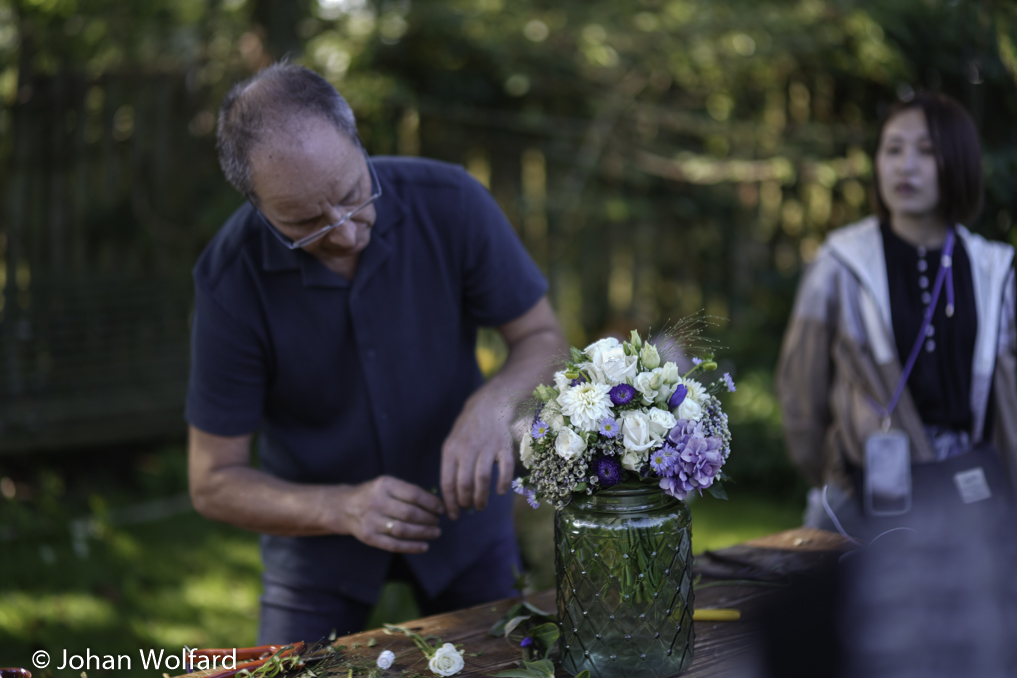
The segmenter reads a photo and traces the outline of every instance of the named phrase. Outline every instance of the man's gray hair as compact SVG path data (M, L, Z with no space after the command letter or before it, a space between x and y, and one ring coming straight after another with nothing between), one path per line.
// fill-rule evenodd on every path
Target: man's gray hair
M233 86L226 95L219 111L216 144L220 164L227 180L245 196L254 197L250 158L253 149L263 138L265 134L289 122L309 117L322 119L330 123L361 147L354 114L348 103L330 83L318 74L302 66L281 62L267 67L251 77Z

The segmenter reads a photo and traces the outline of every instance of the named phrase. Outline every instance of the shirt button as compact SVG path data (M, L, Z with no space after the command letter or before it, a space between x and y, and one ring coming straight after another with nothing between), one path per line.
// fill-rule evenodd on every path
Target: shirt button
M919 272L926 272L928 265L925 259L920 259L917 263L917 267Z
M922 293L921 298L923 304L929 304L931 300L931 294L927 291Z
M927 337L929 337L933 336L935 332L935 327L930 324L926 329L925 333Z
M926 341L925 346L926 351L932 353L935 349L935 341L932 339L930 339Z
M917 249L917 253L919 257L925 257L927 252L926 248L922 246L918 246Z
M924 289L928 287L929 282L927 277L923 275L919 278L918 282L920 289Z

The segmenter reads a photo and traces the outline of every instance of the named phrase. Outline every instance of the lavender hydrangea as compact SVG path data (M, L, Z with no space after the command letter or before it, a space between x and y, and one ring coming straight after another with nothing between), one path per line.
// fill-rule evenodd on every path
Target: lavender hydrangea
M632 386L628 384L618 384L611 389L609 393L612 403L616 406L621 406L629 404L636 394L636 389Z
M594 461L593 468L599 481L604 487L608 487L616 485L621 482L623 475L622 467L619 461L613 457L603 456Z
M669 494L683 500L691 492L709 488L713 483L725 459L723 451L725 440L718 436L705 436L703 423L680 419L668 434L666 447L672 447L677 453L677 457L669 467L659 463L660 468L655 467L651 456L651 464L661 477L658 485Z
M614 418L606 417L601 420L598 433L608 438L614 438L618 433L619 427Z

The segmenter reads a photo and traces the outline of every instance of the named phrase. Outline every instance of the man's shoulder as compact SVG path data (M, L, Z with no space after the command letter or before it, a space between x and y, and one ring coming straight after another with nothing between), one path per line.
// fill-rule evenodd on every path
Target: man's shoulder
M469 175L462 166L446 162L426 158L393 156L373 156L372 161L379 176L400 187L411 189L415 186L427 187L444 186L455 188L463 186L468 180Z
M260 230L257 226L257 215L250 202L246 202L234 212L208 244L199 258L193 270L195 283L211 290L218 286L223 277L243 267L245 261L257 256L261 246Z

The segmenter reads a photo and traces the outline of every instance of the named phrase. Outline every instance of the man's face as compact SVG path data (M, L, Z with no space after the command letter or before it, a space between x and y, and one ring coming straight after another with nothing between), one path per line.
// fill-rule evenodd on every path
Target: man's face
M296 241L344 218L349 212L369 199L372 190L370 174L364 154L356 144L328 122L315 118L310 118L274 134L257 145L251 155L252 180L259 208L266 218L284 235ZM370 229L376 218L374 206L370 205L341 225L302 249L322 259L355 259L370 241Z

